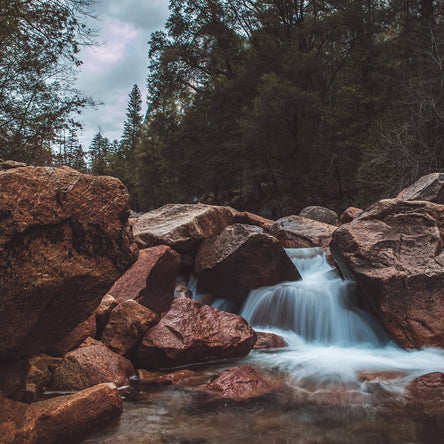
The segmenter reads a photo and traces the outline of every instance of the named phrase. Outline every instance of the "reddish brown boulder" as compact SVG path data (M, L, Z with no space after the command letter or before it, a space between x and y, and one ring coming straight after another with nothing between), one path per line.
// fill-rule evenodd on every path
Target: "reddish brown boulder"
M56 390L66 391L73 390L81 390L105 382L112 382L119 386L125 386L129 384L129 377L135 374L134 369L130 361L122 356L111 351L101 342L89 339L79 348L66 354L60 366L55 370L52 384L52 388Z
M198 373L190 370L185 369L176 371L171 373L161 374L140 369L137 372L140 381L142 382L160 386L167 385L188 385L195 382L195 380L203 378Z
M241 366L222 371L210 379L210 382L200 389L218 399L228 399L236 401L240 401L256 397L262 396L270 392L274 389L272 382L268 380L262 375L249 366Z
M99 305L95 310L96 324L96 337L100 338L107 323L108 323L110 315L112 311L118 304L114 297L108 294L106 294L102 299Z
M348 207L341 215L339 221L339 225L342 225L350 222L355 219L364 212L363 211L363 210L359 208L353 207Z
M242 304L252 289L276 284L283 281L291 281L300 279L299 273L281 245L279 241L259 227L239 224L235 224L228 227L218 236L205 240L200 247L195 263L195 270L198 276L200 286L221 298L232 300L238 304Z
M96 317L94 312L87 320L81 323L76 327L66 336L55 344L50 347L50 353L58 356L62 356L66 353L78 347L86 338L91 337L95 337L96 333Z
M111 313L109 321L103 333L102 340L105 345L113 351L123 356L130 357L135 348L136 348L148 329L158 323L159 319L158 315L145 307L132 300L121 302Z
M403 190L397 197L397 199L412 201L427 201L444 204L444 173L432 173L422 177L416 182L409 187Z
M119 302L131 299L136 301L159 314L168 310L174 296L176 277L180 270L180 255L169 247L165 245L161 246L140 250L138 260L113 286L107 293L111 295Z
M232 224L237 223L258 226L262 228L267 231L268 231L270 227L274 222L273 220L267 219L252 213L246 211L240 212L230 207L227 207L232 211L233 217Z
M331 249L337 263L344 276L355 280L366 299L387 330L400 346L407 348L429 346L444 347L444 252L443 248L444 228L444 205L417 201L410 202L391 199L378 202L365 211L359 218L338 228L333 237Z
M139 217L134 227L134 235L139 245L143 248L159 245L167 245L182 253L189 252L195 250L203 239L219 234L226 226L232 223L233 215L229 208L225 207L197 204L168 204L156 210L146 213Z
M254 349L261 349L280 348L284 348L288 346L287 342L282 337L277 335L273 333L259 332L256 331L257 339L255 344Z
M407 408L417 414L419 413L427 416L438 417L442 420L444 420L444 373L440 372L433 372L416 378L408 384L406 390Z
M0 289L0 356L18 352L23 355L37 353L60 339L89 317L108 288L136 259L137 252L127 220L129 211L127 190L118 179L86 175L69 168L31 167L20 167L0 172L0 270Z
M301 210L299 216L334 226L338 225L338 216L336 212L328 208L320 206L309 206Z
M270 234L277 238L285 248L306 248L321 247L327 250L333 233L336 229L336 226L331 225L309 219L299 216L289 216L280 219L271 225L270 230Z
M48 444L66 442L71 438L86 431L111 418L120 414L122 410L122 402L119 392L114 384L102 384L71 395L58 397L29 405L18 402L0 398L0 433L2 444L36 444L43 443Z
M242 356L247 355L254 345L256 338L255 332L244 319L237 315L226 313L184 297L174 300L169 311L156 326L148 330L139 347L138 356L140 367L149 368L166 368L201 362Z

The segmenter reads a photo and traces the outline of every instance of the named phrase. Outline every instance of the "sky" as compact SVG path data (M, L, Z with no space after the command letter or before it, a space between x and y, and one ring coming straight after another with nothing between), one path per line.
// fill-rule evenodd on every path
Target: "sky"
M80 72L77 77L76 87L88 96L104 104L94 109L83 110L80 119L83 129L79 134L79 138L85 150L89 147L92 139L100 127L103 135L110 140L121 138L129 94L134 84L138 84L142 92L143 113L146 109L146 80L148 72L148 43L151 33L163 28L169 15L168 5L170 0L99 0L94 9L98 19L92 22L92 27L97 31L95 39L101 43L98 47L84 47L80 54L80 58L83 62Z

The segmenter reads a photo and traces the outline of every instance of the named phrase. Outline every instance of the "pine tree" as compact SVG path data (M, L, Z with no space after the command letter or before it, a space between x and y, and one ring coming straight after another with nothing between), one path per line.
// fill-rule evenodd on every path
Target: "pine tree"
M136 83L132 89L131 93L129 95L129 101L126 114L127 118L124 124L124 128L122 140L122 144L127 158L131 158L134 157L135 150L141 136L141 129L143 117L141 113L142 109L142 102L140 89Z

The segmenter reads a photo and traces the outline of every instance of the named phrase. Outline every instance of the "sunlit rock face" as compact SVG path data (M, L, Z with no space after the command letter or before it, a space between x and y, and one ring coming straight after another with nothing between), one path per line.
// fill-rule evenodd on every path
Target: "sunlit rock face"
M203 242L198 252L195 263L195 269L201 286L221 298L232 300L238 304L242 304L252 289L268 285L273 285L283 281L288 281L300 279L299 272L285 252L279 241L259 227L240 224L235 224L228 227L218 236L209 239Z
M373 205L351 223L342 226L334 233L331 245L331 250L343 274L355 280L362 291L366 299L389 333L400 346L410 348L417 348L425 346L444 347L444 252L443 248L444 228L444 205L421 201L403 201L391 199L381 201Z
M432 173L422 177L416 182L409 187L403 190L397 197L398 199L411 201L415 200L435 202L435 203L444 204L444 173Z
M129 213L128 194L121 181L108 177L98 177L82 174L68 167L57 168L41 167L19 167L0 172L0 356L13 353L30 354L44 350L89 317L111 285L137 259L137 251L127 219Z
M256 334L247 322L238 315L223 312L185 297L179 297L173 301L171 308L158 324L147 331L139 347L137 358L139 366L143 368L166 368L201 362L244 356L252 349L256 341Z
M202 241L207 238L218 234L228 225L232 223L233 219L233 211L226 207L197 204L168 204L156 210L144 214L140 216L134 226L134 234L138 243L142 248L151 247L158 245L167 245L180 252L185 253L194 251Z

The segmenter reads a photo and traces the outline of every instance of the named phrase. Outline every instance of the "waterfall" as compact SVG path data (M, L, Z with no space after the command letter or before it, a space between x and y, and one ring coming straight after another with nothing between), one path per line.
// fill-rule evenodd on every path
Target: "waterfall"
M306 341L326 345L350 346L365 343L375 345L381 345L388 342L387 336L378 322L371 314L364 311L354 304L354 283L350 281L344 281L327 262L325 254L321 248L311 248L309 249L286 249L287 253L292 260L302 276L302 280L284 283L251 291L240 313L252 325L256 327L277 328L294 332Z

